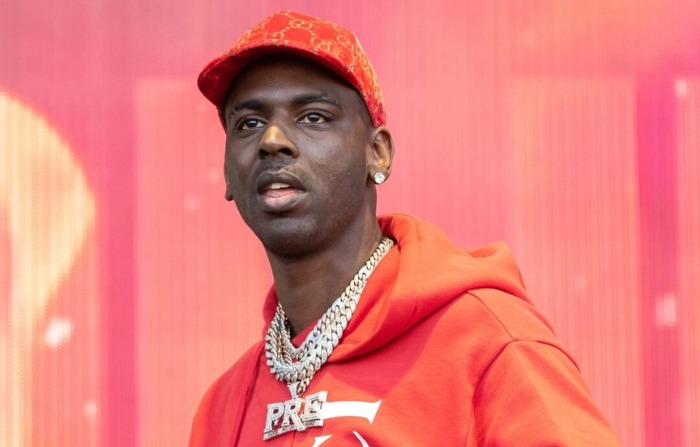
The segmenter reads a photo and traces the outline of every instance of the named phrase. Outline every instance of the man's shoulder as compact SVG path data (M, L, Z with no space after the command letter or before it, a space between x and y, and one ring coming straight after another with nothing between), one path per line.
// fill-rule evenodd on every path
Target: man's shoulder
M234 421L239 420L242 416L247 396L251 388L264 342L259 342L253 346L246 352L225 372L210 386L200 403L193 422L190 442L190 446L228 445L230 433L228 430L221 430L222 424L230 424Z
M558 344L556 336L549 322L529 301L495 288L478 288L467 291L457 303L456 308L466 312L472 320L473 327L478 327L482 331L489 332L497 339L506 344L515 341L527 341L542 342L550 344Z
M245 398L249 388L252 384L257 368L257 363L264 344L262 341L255 344L238 359L232 366L210 385L199 405L195 419L209 419L209 414L222 414L234 409L240 400Z
M261 341L256 343L252 346L243 354L238 358L231 367L218 377L206 393L222 394L223 393L228 395L244 390L248 383L245 379L256 369L257 364L264 342Z

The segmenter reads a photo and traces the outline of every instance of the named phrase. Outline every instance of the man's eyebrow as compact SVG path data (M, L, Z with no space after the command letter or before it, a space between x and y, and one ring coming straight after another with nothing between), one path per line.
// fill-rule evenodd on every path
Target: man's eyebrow
M317 93L313 92L298 95L293 98L291 103L295 106L303 105L318 102L325 103L336 106L339 105L338 101L324 93ZM233 103L232 112L237 112L243 110L254 110L259 111L265 109L265 103L259 99L252 98L244 101Z
M232 106L232 111L237 112L244 109L253 110L261 110L265 107L262 101L258 99L249 99L243 101L234 103L233 108Z

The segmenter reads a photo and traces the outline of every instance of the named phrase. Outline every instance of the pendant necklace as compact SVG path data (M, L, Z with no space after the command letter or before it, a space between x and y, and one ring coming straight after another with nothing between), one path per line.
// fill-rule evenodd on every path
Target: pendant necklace
M278 380L286 382L292 398L284 402L268 404L268 408L263 440L271 439L293 430L302 431L307 428L324 426L320 411L327 398L327 392L323 391L301 398L315 374L328 359L340 340L355 310L363 290L373 270L395 243L389 238L383 237L378 246L341 295L332 304L320 319L301 345L297 348L292 344L288 320L279 302L265 337L265 354L270 371Z

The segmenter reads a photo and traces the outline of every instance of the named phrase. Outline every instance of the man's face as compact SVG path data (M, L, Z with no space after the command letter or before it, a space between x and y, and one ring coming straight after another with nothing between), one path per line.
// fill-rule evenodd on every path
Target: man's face
M280 255L292 256L301 255L318 249L350 231L362 231L363 221L370 212L374 215L374 189L369 182L368 158L371 154L372 125L362 99L354 89L328 70L312 62L297 58L284 57L265 59L250 65L236 77L224 109L226 132L225 172L227 192L231 194L243 218L263 243L267 250Z

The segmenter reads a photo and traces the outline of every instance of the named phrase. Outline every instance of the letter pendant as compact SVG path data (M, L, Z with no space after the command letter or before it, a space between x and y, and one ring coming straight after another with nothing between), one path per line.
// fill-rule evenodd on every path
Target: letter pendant
M281 435L293 430L299 431L303 431L311 427L322 427L324 422L320 415L321 408L327 400L327 391L322 391L308 396L304 399L296 397L296 393L292 392L292 399L283 402L268 404L268 408L265 427L263 437L265 441ZM291 389L297 388L292 386Z

